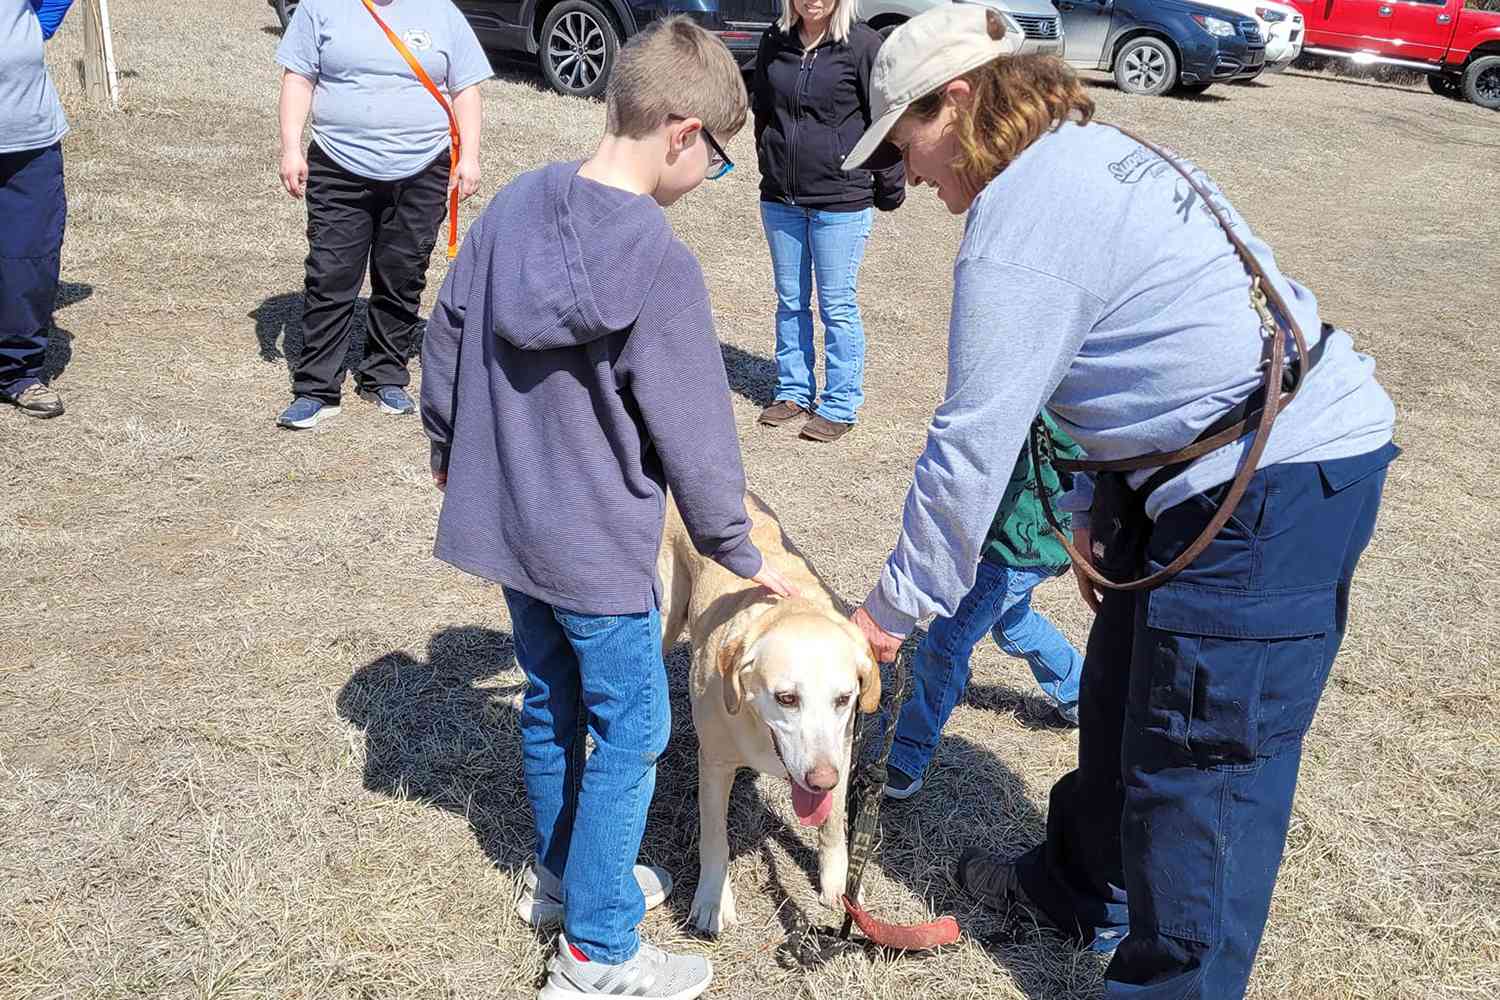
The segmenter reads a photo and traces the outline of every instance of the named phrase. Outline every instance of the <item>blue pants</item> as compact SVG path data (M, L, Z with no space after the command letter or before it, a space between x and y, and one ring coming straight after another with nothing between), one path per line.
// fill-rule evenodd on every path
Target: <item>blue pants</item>
M829 212L763 201L760 208L771 254L778 302L776 316L777 400L789 400L811 410L817 397L812 294L816 282L818 308L825 330L826 386L815 412L834 423L853 423L863 400L865 338L857 298L857 277L872 224L873 208L857 212Z
M517 658L529 682L521 714L523 775L537 828L536 862L562 881L566 938L594 961L615 964L632 958L639 947L637 928L644 915L644 900L633 873L655 784L656 763L670 736L670 710L666 672L660 649L660 618L658 612L613 616L577 614L505 588L504 595L512 617ZM586 758L581 724L594 739L594 750Z
M60 275L60 258L66 215L61 143L38 150L0 154L0 241L0 394L11 398L41 380Z
M1046 697L1058 705L1072 707L1077 701L1084 659L1050 621L1030 607L1031 593L1038 584L1057 575L1055 569L1007 567L985 560L978 565L976 581L952 617L935 619L915 652L911 696L904 706L896 730L890 763L909 776L920 777L928 768L947 720L963 696L970 678L970 659L975 646L988 632L1005 653L1026 660Z
M1373 531L1387 467L1399 450L1390 444L1368 455L1332 461L1271 466L1255 475L1233 518L1187 571L1149 594L1107 592L1088 642L1079 709L1081 718L1078 766L1051 789L1046 841L1021 858L1019 872L1025 893L1053 921L1101 951L1118 945L1106 974L1105 997L1138 1000L1232 1000L1243 996L1263 930L1285 842L1303 743L1346 627L1351 577ZM1224 493L1222 486L1162 513L1151 532L1146 569L1159 569L1193 541Z

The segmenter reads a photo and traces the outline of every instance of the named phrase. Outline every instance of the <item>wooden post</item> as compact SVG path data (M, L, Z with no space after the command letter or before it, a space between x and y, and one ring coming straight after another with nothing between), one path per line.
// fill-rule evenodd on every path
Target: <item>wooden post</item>
M84 38L83 76L86 95L91 102L118 107L118 86L109 19L108 0L83 0Z

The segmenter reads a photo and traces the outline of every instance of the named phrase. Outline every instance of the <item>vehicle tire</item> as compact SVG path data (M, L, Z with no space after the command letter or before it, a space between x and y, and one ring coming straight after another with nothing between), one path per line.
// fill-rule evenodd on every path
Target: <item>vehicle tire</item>
M882 24L875 29L882 39L888 38L892 32L905 23L905 18L900 20L890 21Z
M1196 96L1204 94L1212 85L1212 82L1206 83L1180 84L1178 88L1178 92L1184 95L1191 96Z
M542 74L551 88L565 95L593 99L603 93L620 46L618 33L611 18L598 6L586 0L563 0L548 15L540 32L538 57Z
M274 0L273 6L280 22L282 29L285 30L291 19L298 5L299 0Z
M1483 56L1470 62L1462 76L1462 91L1465 98L1474 104L1493 110L1500 110L1500 56Z
M1437 95L1453 99L1463 99L1461 79L1446 75L1438 74L1427 75L1427 81L1431 90Z
M1114 77L1119 88L1128 93L1150 96L1160 96L1178 84L1178 69L1176 56L1166 41L1151 35L1130 40L1120 49L1115 58Z

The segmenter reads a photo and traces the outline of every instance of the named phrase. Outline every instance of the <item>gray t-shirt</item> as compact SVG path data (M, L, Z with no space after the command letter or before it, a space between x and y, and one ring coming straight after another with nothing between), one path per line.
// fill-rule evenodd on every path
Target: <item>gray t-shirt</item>
M56 91L46 70L43 52L43 34L37 14L30 0L0 0L0 153L11 153L46 148L60 141L69 129Z
M359 0L302 0L275 55L282 67L315 81L312 110L312 137L334 162L350 172L374 180L398 180L418 173L450 147L448 118ZM492 68L471 27L450 0L393 0L376 6L381 18L407 45L436 85L450 97L492 76Z

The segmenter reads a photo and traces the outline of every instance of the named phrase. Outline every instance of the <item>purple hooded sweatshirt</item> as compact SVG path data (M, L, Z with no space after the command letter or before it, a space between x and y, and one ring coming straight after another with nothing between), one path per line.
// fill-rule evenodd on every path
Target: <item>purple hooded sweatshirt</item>
M578 177L576 164L554 164L520 176L500 192L470 228L427 325L422 355L421 412L432 447L432 469L449 474L434 551L438 559L567 610L590 615L646 612L660 605L656 565L669 486L697 550L744 578L759 572L762 557L749 538L744 475L723 362L700 266L652 199Z

